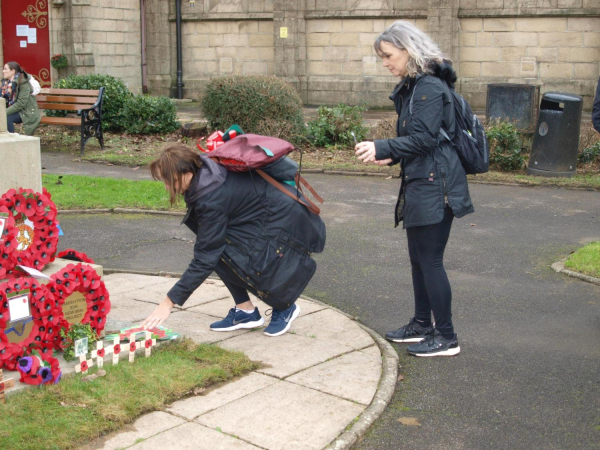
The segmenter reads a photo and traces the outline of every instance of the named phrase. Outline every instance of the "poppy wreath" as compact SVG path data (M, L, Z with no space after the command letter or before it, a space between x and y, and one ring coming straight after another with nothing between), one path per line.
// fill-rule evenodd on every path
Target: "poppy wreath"
M13 267L13 263L11 257L12 252L18 247L17 232L14 219L10 213L9 209L3 206L0 206L0 216L4 221L3 229L0 233L0 279L3 279L7 277L7 272Z
M95 264L94 260L87 255L87 254L83 252L79 252L73 249L67 249L58 253L57 257L68 260L79 262L83 262L91 264Z
M89 265L81 263L68 265L51 276L51 280L48 284L49 291L56 297L60 312L59 329L69 330L70 324L64 319L63 306L66 299L75 292L79 292L83 294L86 300L87 310L81 322L90 326L98 338L105 326L107 316L111 308L108 292L99 274ZM66 339L60 337L60 333L57 332L54 348L63 350L68 343Z
M56 219L57 213L56 205L52 202L50 193L44 188L42 193L37 193L32 190L19 188L19 190L11 189L0 197L0 206L8 209L14 220L17 236L17 248L13 249L11 253L7 253L8 257L4 259L4 255L0 255L0 267L9 273L17 265L22 265L40 270L55 259L59 235Z
M56 335L58 331L59 314L58 303L46 285L40 283L33 278L20 277L8 280L0 284L0 368L5 367L9 370L15 370L18 361L22 356L30 354L33 349L37 349L43 357L51 355ZM22 342L16 343L9 342L6 331L18 333L19 329L5 330L10 320L8 299L10 295L20 291L28 291L28 297L33 326L30 333ZM23 327L21 332L25 332Z
M31 356L25 356L20 358L17 365L17 369L20 374L20 382L32 385L49 384L57 384L60 380L62 376L58 360L52 356L48 355L42 356L38 353L34 351Z

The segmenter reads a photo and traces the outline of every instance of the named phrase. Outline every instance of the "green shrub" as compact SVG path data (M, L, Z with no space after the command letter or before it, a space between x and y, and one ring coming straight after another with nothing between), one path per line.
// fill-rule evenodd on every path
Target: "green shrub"
M96 90L103 86L105 89L103 100L102 117L103 129L113 131L120 131L125 128L124 115L124 111L127 100L132 97L132 93L128 89L121 79L109 75L93 74L91 75L72 75L57 82L54 87L62 89L85 89ZM64 116L68 113L62 111L46 110L46 114L52 116Z
M310 139L318 146L330 146L334 145L349 146L354 146L355 142L354 138L350 132L354 132L357 142L363 141L369 129L363 125L363 120L362 113L366 110L366 106L362 105L358 106L351 106L340 104L332 108L323 106L319 107L316 118L308 123L308 134Z
M521 170L525 164L525 157L522 152L521 143L521 137L515 124L511 122L503 121L495 121L488 124L486 128L486 133L490 149L490 168L502 171L512 171Z
M177 109L174 102L169 98L161 96L156 97L141 95L129 99L126 104L124 113L125 129L128 133L135 134L145 134L170 133L179 129L181 125L177 120Z
M600 159L600 141L584 149L578 154L578 165L582 165L595 162Z
M304 122L301 99L293 87L284 81L275 77L263 76L235 76L231 77L212 78L206 87L201 103L201 110L213 128L224 130L237 123L247 133L259 133L259 128L264 128L264 121L276 121L282 123L282 128L288 128L291 135L303 135L304 129Z

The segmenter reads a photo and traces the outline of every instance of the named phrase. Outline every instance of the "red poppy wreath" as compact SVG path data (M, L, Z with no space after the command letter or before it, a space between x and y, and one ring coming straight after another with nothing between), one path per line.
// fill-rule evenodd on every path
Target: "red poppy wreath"
M79 263L77 264L70 264L51 276L51 280L48 284L49 291L57 298L60 311L60 319L59 328L68 331L71 325L65 318L63 308L66 299L74 293L79 292L84 296L86 303L86 310L81 323L85 324L89 323L93 331L99 336L104 329L107 315L110 311L111 306L109 298L109 294L100 276L90 265ZM60 333L57 333L55 348L64 350L66 341L60 337Z
M0 284L0 368L5 367L9 370L14 370L19 358L30 353L32 349L36 349L43 355L51 355L56 335L58 330L59 314L58 304L46 285L40 284L36 279L22 277L8 280ZM9 336L13 335L21 337L28 333L26 337L20 342L9 342ZM29 332L29 323L32 324Z
M51 196L45 188L41 194L28 189L19 188L19 190L11 189L0 198L0 206L8 209L15 222L17 246L11 253L6 253L8 258L4 258L4 254L0 255L0 266L7 273L17 265L22 265L40 270L46 265L54 260L56 252L59 235L56 219L57 211L55 204L51 200Z
M18 247L17 236L17 232L14 219L8 208L0 205L0 280L7 277L7 272L12 268L13 264L11 258L12 252Z

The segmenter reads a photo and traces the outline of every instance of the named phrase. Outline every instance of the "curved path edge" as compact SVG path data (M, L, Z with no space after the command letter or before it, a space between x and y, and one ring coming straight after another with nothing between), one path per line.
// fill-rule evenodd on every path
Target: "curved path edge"
M582 280L596 285L600 286L600 278L595 277L584 274L566 269L565 268L564 263L566 260L566 258L562 260L551 265L551 267L555 272L564 274L568 276Z

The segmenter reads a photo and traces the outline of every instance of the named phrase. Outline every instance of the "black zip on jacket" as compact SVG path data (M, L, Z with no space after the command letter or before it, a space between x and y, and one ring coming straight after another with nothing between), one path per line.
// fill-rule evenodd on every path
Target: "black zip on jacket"
M403 228L429 225L438 223L443 219L445 205L448 204L456 217L461 217L474 211L470 196L465 172L452 145L439 134L441 127L453 138L455 130L454 110L449 89L453 89L456 75L450 64L433 65L433 75L419 74L414 78L406 77L398 84L390 96L398 112L397 129L397 137L392 139L375 140L376 160L392 159L394 164L400 163L402 179L399 196L395 211L395 226L404 221Z

